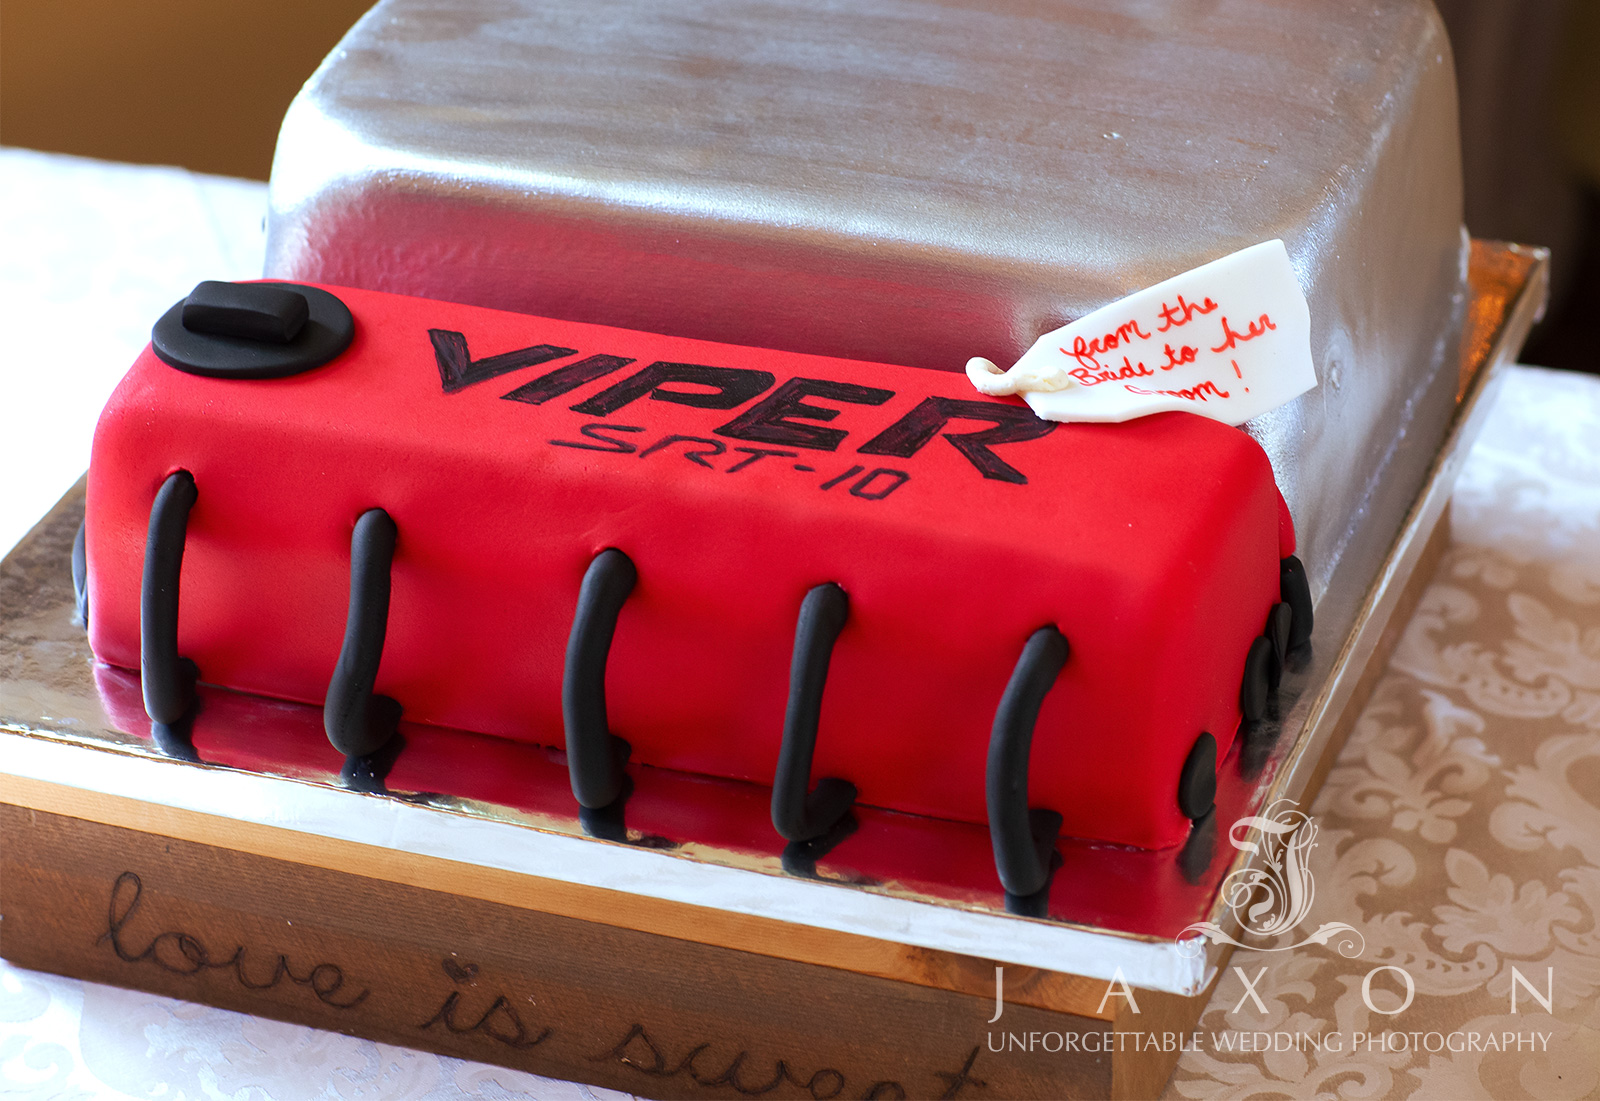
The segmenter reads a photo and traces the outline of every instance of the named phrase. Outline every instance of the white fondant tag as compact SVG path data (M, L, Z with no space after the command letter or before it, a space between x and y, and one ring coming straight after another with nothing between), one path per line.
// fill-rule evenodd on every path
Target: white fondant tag
M1243 249L1112 303L1041 337L1010 370L1002 373L988 360L974 359L967 364L968 376L983 394L1021 394L1040 418L1056 421L1118 422L1162 411L1186 410L1235 426L1281 405L1317 385L1309 341L1309 310L1281 240L1272 240Z

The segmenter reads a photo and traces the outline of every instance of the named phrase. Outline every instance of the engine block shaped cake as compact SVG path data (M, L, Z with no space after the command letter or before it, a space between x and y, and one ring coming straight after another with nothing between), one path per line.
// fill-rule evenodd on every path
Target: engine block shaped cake
M107 406L95 435L85 527L89 636L100 661L141 670L153 720L182 723L195 677L231 689L323 705L330 738L346 754L372 752L404 718L566 749L578 802L599 811L626 797L627 771L643 764L772 785L777 830L794 840L824 831L854 799L917 814L989 824L1006 887L1020 897L1040 889L1055 831L1149 848L1178 844L1208 807L1218 762L1275 682L1285 651L1309 635L1310 602L1268 456L1246 432L1186 413L1165 413L1118 425L1053 425L1014 399L981 398L959 374L701 341L345 288L207 283L167 315Z

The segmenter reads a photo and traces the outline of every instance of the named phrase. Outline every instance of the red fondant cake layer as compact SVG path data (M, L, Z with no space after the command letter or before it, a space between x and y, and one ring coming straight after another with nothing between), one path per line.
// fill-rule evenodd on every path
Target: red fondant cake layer
M340 358L297 377L251 381L186 375L145 352L114 395L95 435L87 524L92 646L102 661L138 667L140 569L152 500L170 472L190 470L198 488L183 559L178 647L209 683L320 703L339 653L348 598L352 524L365 509L383 507L398 526L388 631L376 690L400 700L409 719L560 746L562 665L582 575L597 552L615 546L631 556L640 578L620 617L606 675L610 722L643 763L770 783L779 749L796 613L811 586L834 580L849 593L849 617L831 659L813 773L852 780L866 803L940 817L984 822L984 760L993 713L1027 637L1045 623L1059 626L1073 650L1041 713L1033 744L1030 803L1061 811L1067 833L1144 846L1175 844L1189 828L1175 801L1180 767L1199 732L1211 731L1225 754L1239 722L1238 692L1246 652L1279 594L1280 504L1266 456L1245 433L1182 413L1108 426L1046 426L1018 403L977 398L961 375L721 345L331 287L356 316L356 340Z
M1216 826L1247 815L1272 773L1259 771L1263 745L1246 748L1242 737L1219 768L1216 813L1177 850L1136 850L1068 837L1056 843L1064 862L1052 879L1046 913L1050 919L1166 939L1182 937L1190 924L1207 919L1234 852ZM379 787L390 796L455 809L467 799L466 813L498 817L507 809L541 828L583 836L561 752L440 726L400 722L398 750ZM816 860L816 871L825 879L1004 912L1005 898L996 875L989 831L980 825L857 806L858 828ZM778 849L770 818L770 792L765 786L636 766L630 770L636 787L626 803L631 844L681 853L691 858L776 870ZM318 707L270 701L208 686L200 688L191 748L203 763L343 787L345 758L328 744ZM116 728L148 742L152 736L136 673L97 665L94 676L102 703Z

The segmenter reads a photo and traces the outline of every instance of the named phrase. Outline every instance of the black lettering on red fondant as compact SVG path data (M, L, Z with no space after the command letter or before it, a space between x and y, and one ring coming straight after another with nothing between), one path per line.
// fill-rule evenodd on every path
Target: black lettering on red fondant
M770 388L777 379L770 372L748 369L718 367L698 364L657 361L587 400L571 407L575 411L588 415L606 416L647 395L654 400L707 409L731 409L743 404ZM665 389L665 385L674 383L705 387L708 391Z
M726 472L731 474L740 471L766 457L772 456L791 457L799 457L797 452L763 448L739 447L733 450L748 454L749 458L741 460L727 468Z
M894 424L858 448L859 453L910 458L941 434L987 479L1027 485L1027 477L992 451L994 445L1043 438L1056 426L1038 418L1022 405L929 396ZM824 379L793 378L745 412L711 431L719 436L824 451L837 451L849 432L828 426L843 410L806 401L808 397L869 406L883 405L896 395L892 390ZM570 408L590 416L608 416L642 398L705 409L733 409L765 393L777 380L770 371L658 360ZM448 330L429 329L446 394L519 368L578 353L551 345L539 345L472 361L464 334ZM627 357L599 353L555 369L503 394L501 398L539 406L636 361ZM683 451L684 458L709 469L708 459L726 453L726 445L708 438L674 434L662 438L641 452L637 445L604 433L645 431L640 427L590 423L578 431L596 443L550 439L551 445L647 457L678 442L704 445L704 449ZM769 455L798 456L779 450L736 448L750 456L728 467L728 473L740 471ZM992 427L970 432L943 432L951 420L987 421ZM910 477L902 472L887 472L904 476L882 490L850 491L866 499L882 499ZM863 466L856 466L821 485L825 491L861 473Z
M715 429L716 434L756 442L834 452L848 433L805 421L830 422L840 414L840 410L808 403L803 399L813 397L877 407L894 397L894 391L848 383L808 378L793 378L782 384L776 391L733 420Z
M884 431L858 448L859 453L907 458L914 455L940 433L987 478L1015 484L1027 484L1027 477L989 449L994 445L1038 439L1048 435L1057 427L1056 423L1040 419L1024 406L997 402L929 397ZM988 421L993 427L970 433L941 433L948 423L956 419Z
M683 458L709 469L714 469L707 459L725 454L726 446L722 441L708 438L676 434L672 434L664 437L638 453L639 457L643 459L675 443L692 443L706 446L700 449L686 449L683 453Z
M503 399L538 405L563 395L588 383L610 374L635 361L632 357L598 354L559 368L532 380L503 395Z
M595 423L582 425L579 430L581 434L591 439L600 441L599 445L570 441L553 439L548 441L551 445L579 449L616 453L631 454L638 450L636 445L626 440L617 439L601 434L607 431L633 433L646 431L642 426L636 426Z
M453 393L471 385L497 377L511 371L576 354L576 350L547 344L536 345L474 360L470 356L465 335L451 330L429 329L429 336L433 346L444 393Z
M854 496L869 500L882 500L911 479L907 472L888 468L876 468L856 481L849 489L849 493ZM879 485L872 485L881 478L888 479Z
M861 465L857 464L852 466L847 470L841 474L823 483L820 487L823 491L829 490L840 483L861 472L865 468Z

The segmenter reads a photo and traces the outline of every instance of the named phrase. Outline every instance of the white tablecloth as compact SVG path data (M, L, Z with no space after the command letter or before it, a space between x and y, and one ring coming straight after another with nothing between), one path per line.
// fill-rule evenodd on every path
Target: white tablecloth
M5 475L0 480L0 554L6 553L86 470L92 432L100 407L148 339L152 322L201 280L260 277L264 252L265 185L258 182L198 175L180 169L116 164L7 148L0 150L0 333L0 411L5 431Z

